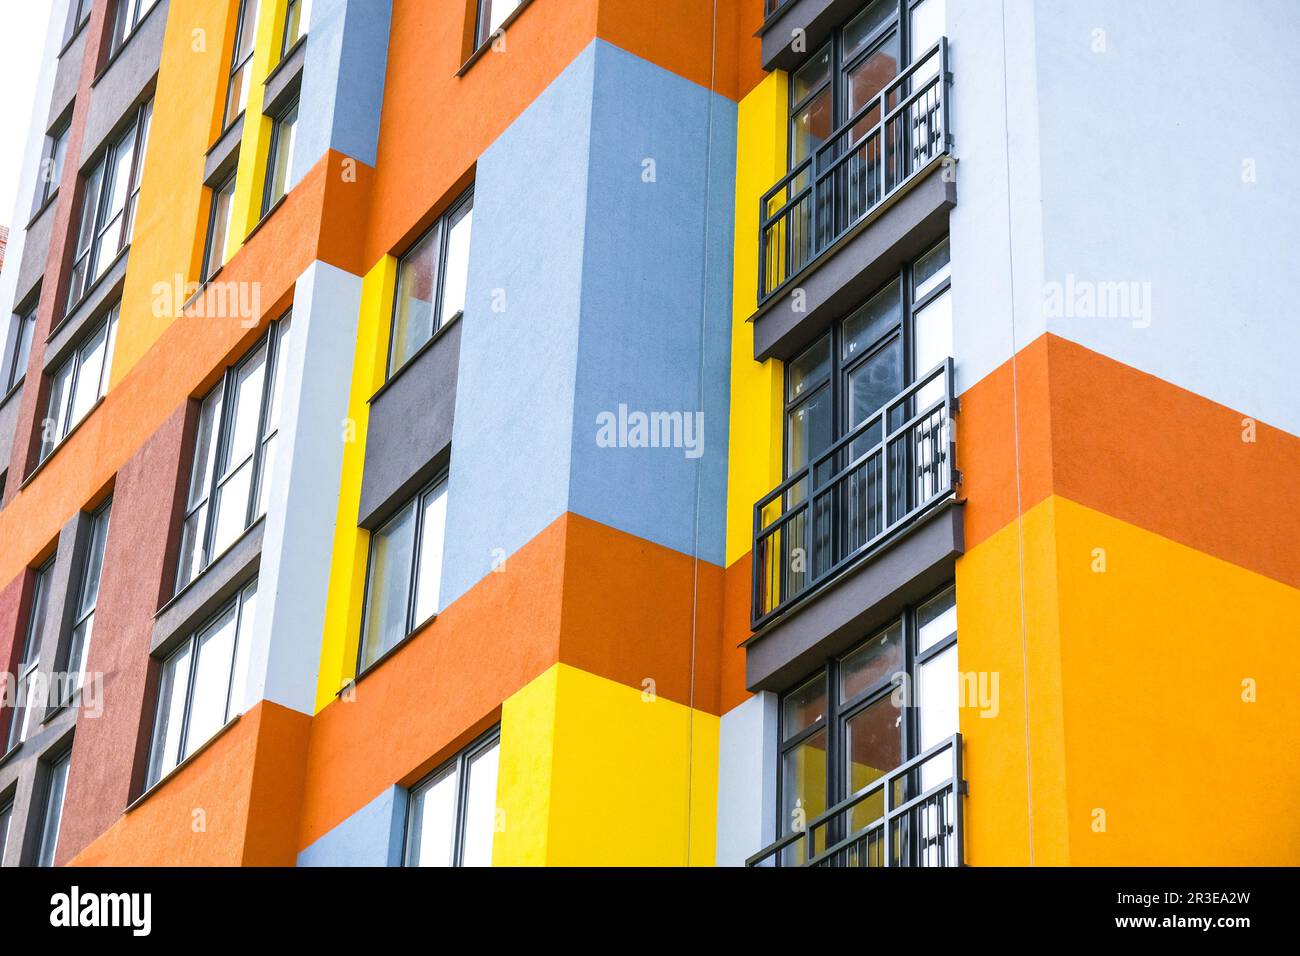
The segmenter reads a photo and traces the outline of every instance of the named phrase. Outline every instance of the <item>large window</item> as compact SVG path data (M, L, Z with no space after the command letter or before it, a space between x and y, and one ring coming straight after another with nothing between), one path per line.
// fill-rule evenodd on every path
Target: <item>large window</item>
M465 307L473 199L472 192L466 192L416 243L399 262L388 370L390 376L403 366L441 327L461 314Z
M90 533L80 577L74 614L74 624L68 648L65 670L68 677L65 700L70 700L83 683L94 623L95 611L103 566L111 508L110 500L93 513Z
M255 580L223 607L214 618L167 657L162 663L154 728L146 784L150 787L210 739L238 713L243 705L248 649L256 607L257 584Z
M42 441L39 460L44 460L107 392L118 321L119 306L115 304L106 317L94 327L75 350L52 375L46 418L42 424Z
M274 118L271 136L262 209L262 215L266 215L292 188L292 167L299 103L295 100Z
M446 480L444 476L411 500L371 536L369 562L359 666L358 670L364 670L438 611L446 513Z
M151 100L138 110L130 127L115 140L87 178L83 195L67 307L69 312L77 305L94 280L103 274L131 240L152 111Z
M410 790L404 863L408 866L446 867L453 866L491 866L495 829L499 747L498 727Z
M28 309L11 317L9 336L13 349L5 351L10 360L0 376L0 398L6 395L23 380L26 372L36 321L36 305L34 302Z
M208 227L201 280L205 282L209 279L221 268L225 261L225 252L232 216L236 175L232 173L224 182L212 189Z
M291 317L287 317L273 324L266 335L241 362L227 370L223 380L201 402L180 552L177 591L189 584L197 574L245 532L265 512L278 427Z
M44 803L37 860L37 865L41 867L53 867L60 831L70 763L71 753L70 749L46 766Z
M245 110L250 86L259 0L240 0L240 4L224 113L223 129L228 129Z
M285 19L285 31L282 44L281 55L288 53L307 32L310 15L312 0L288 0Z
M158 0L118 0L116 9L110 48L110 56L120 49L134 32L136 28Z
M42 209L58 191L62 178L66 152L69 122L65 121L49 133L46 138L39 170L33 209L34 213Z
M475 45L476 49L488 42L505 21L521 4L522 0L477 0L478 5L476 22Z
M955 591L951 586L825 666L781 698L778 797L780 834L802 832L832 806L958 732L958 683ZM885 794L879 791L853 807L843 819L815 831L814 851L821 853L832 842L879 819L885 811ZM942 782L942 767L925 763L914 780L905 780L890 802L895 806ZM784 865L803 863L804 845L801 841L785 849ZM911 852L904 841L899 841L896 852ZM871 852L883 852L883 844L876 844Z
M54 562L53 557L36 572L33 585L32 598L24 644L17 675L17 688L14 709L11 715L6 749L10 750L26 739L30 728L34 711L42 701L36 699L38 695L38 675L42 638L49 605Z

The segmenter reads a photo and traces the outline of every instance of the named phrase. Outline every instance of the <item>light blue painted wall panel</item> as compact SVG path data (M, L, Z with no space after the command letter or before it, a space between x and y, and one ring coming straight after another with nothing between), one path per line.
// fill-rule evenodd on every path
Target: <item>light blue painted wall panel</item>
M391 787L300 852L297 859L297 866L400 866L403 837L406 791L398 787Z

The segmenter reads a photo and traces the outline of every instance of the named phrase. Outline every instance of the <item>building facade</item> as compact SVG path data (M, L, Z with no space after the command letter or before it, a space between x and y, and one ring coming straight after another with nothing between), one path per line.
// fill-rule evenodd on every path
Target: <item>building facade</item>
M0 405L0 656L7 662L0 762L0 841L3 865L1064 865L1299 863L1300 699L1300 426L1282 356L1298 354L1290 154L1291 57L1300 16L1283 0L1259 0L1228 23L1211 3L917 0L55 0L0 297L9 310ZM1203 797L1227 780L1241 806L1208 818Z

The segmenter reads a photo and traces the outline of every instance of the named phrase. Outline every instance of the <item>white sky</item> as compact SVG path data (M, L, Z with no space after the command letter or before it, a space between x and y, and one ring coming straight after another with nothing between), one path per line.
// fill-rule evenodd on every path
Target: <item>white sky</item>
M50 10L53 0L0 0L0 223L17 232L26 226L26 216L19 222L12 222L31 116L38 72L40 68Z

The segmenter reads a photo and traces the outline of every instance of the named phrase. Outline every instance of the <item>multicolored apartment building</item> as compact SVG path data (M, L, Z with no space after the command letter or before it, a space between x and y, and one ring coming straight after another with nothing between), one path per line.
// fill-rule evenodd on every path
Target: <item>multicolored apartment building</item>
M1300 507L1300 425L1286 356L1300 355L1295 268L1290 69L1300 18L1284 0L1261 0L1229 18L1212 3L1020 0L54 0L29 140L23 180L0 291L11 316L0 371L0 650L6 673L0 732L0 858L4 865L961 865L1300 863Z

